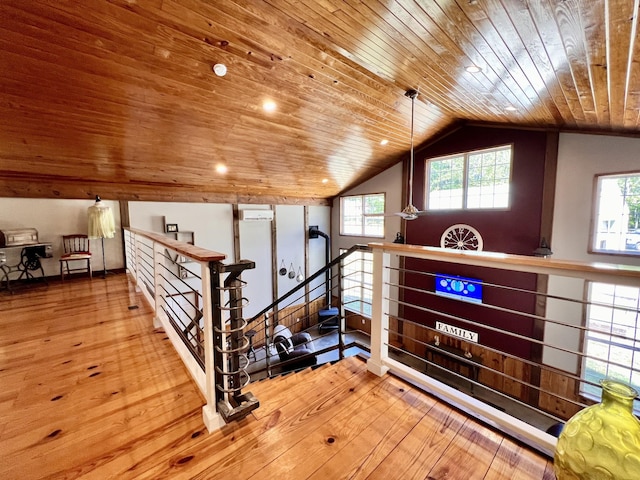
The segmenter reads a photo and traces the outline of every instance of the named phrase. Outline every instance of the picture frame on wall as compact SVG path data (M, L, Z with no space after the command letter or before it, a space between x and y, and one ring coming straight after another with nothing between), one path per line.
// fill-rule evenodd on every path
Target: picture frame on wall
M184 279L191 278L195 276L189 271L189 269L179 266L178 269L178 274L179 278Z
M167 233L178 232L178 224L166 224L166 231Z

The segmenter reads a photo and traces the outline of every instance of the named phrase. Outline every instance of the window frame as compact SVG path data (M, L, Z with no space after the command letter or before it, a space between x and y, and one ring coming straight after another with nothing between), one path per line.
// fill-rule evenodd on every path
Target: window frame
M628 230L628 219L625 232L611 233L618 236L617 241L624 242L625 250L600 248L595 245L600 235L605 235L610 232L600 232L598 231L601 220L599 215L601 196L601 180L606 179L637 177L640 181L640 170L627 172L598 174L594 175L593 185L591 217L590 221L589 240L587 252L593 254L611 255L629 257L640 257L640 248L631 249L626 248L628 234L636 235L640 243L640 226L632 232ZM624 219L624 213L620 213L619 217L615 220L620 220ZM622 197L626 200L629 196L623 194ZM623 206L627 205L625 200ZM605 238L600 241L607 241Z
M432 213L452 211L507 211L511 209L512 205L512 192L514 156L514 143L508 143L501 145L485 148L471 150L425 159L425 166L424 197L423 199L426 211ZM498 150L509 149L510 156L509 163L509 168L507 205L498 207L468 207L469 191L469 157L472 155L481 154L485 152L498 151ZM429 200L430 192L430 164L437 161L441 161L461 156L463 157L462 200L462 206L458 207L442 208L431 208Z
M386 224L385 220L386 200L386 192L378 192L376 193L372 193L345 195L340 197L340 236L366 237L371 238L385 238L385 234ZM350 198L354 198L359 196L363 207L361 217L361 231L359 234L355 233L345 233L344 216L345 212L344 203L345 199ZM372 196L381 196L382 196L384 205L382 213L370 214L365 213L364 210L365 198ZM365 218L376 218L378 217L382 218L382 233L379 235L373 235L366 233L366 225Z

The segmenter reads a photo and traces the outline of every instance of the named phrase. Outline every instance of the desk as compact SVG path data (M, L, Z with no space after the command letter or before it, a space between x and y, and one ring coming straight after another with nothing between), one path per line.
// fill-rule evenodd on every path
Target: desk
M482 366L482 359L475 355L468 357L464 356L464 351L447 345L442 344L436 345L433 341L426 345L426 360L434 364L436 358L440 358L443 362L442 366L446 366L446 362L450 361L461 367L466 367L471 375L467 376L471 379L470 386L471 393L473 393L474 385L478 380L480 366ZM463 374L459 368L457 373ZM425 373L429 366L427 362Z
M52 257L52 243L34 243L36 244L0 247L0 287L4 281L6 289L11 292L11 283L9 282L24 279L28 280L36 278L32 272L40 271L41 278L48 284L40 261L41 258L48 258ZM6 258L5 250L13 249L21 247L20 262L14 265L7 265ZM11 279L10 274L19 272L19 277Z

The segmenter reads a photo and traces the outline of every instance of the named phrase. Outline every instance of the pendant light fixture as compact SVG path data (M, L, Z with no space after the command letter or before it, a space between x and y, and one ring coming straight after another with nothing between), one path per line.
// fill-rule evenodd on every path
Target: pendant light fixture
M425 214L426 212L418 210L413 204L413 184L414 162L414 114L415 100L419 94L418 90L410 89L405 92L405 96L411 99L411 123L410 146L409 178L409 203L401 212L395 213L406 220L413 220L420 216Z

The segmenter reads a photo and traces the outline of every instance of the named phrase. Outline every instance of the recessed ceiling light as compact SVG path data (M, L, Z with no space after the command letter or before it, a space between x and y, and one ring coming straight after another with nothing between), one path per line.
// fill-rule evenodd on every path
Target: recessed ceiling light
M273 112L276 108L276 103L272 101L265 101L263 104L263 109L267 112Z
M478 73L482 71L482 69L480 66L474 65L470 65L466 67L465 66L465 70L470 73Z
M388 140L386 139L384 139L380 141L380 145L384 145L388 144Z
M511 105L509 105L505 107L504 110L509 112L513 112L517 111L517 108Z
M227 71L227 67L223 64L216 64L213 66L213 70L216 75L221 77L226 75Z
M322 179L322 183L324 184L328 183L329 180L327 178L323 178L325 179Z
M222 164L218 164L216 167L216 172L220 174L223 174L227 173L228 169L226 165Z

